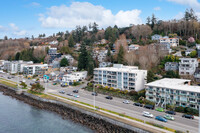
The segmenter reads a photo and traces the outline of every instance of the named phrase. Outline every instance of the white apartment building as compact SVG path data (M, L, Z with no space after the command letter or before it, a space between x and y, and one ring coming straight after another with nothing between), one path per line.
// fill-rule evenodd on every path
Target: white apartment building
M82 71L78 72L74 72L69 74L63 75L62 82L70 84L68 83L72 82L76 82L84 79L87 77L87 71Z
M43 75L48 68L48 64L32 64L28 65L25 65L23 68L23 74L26 75Z
M193 75L195 71L198 66L198 62L197 58L180 58L179 67L179 75Z
M146 93L146 99L151 101L155 102L157 106L165 107L165 104L169 104L179 106L196 108L197 110L199 103L200 105L200 86L191 86L190 84L191 80L183 79L166 78L159 80L149 83L145 85Z
M161 44L165 44L169 43L170 45L170 47L177 47L179 44L179 38L160 38L159 40Z
M107 86L122 90L127 90L131 91L132 90L139 91L143 89L146 82L147 74L147 70L138 70L138 67L136 66L125 66L121 64L114 64L113 67L95 68L94 71L94 83L96 84L100 84L104 86Z
M23 72L23 68L24 66L29 64L33 64L33 61L26 61L21 60L17 61L5 61L4 64L4 70L8 70L6 71L12 74L21 73Z

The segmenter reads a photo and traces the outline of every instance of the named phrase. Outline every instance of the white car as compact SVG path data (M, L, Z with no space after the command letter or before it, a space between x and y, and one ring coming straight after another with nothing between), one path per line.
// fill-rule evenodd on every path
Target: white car
M151 118L153 118L153 114L149 113L150 112L143 111L143 116Z
M127 100L123 101L124 104L127 104L131 103Z

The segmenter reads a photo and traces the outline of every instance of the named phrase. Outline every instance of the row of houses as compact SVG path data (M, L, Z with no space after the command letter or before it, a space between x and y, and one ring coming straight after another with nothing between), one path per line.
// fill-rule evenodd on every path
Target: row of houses
M170 38L167 36L161 37L163 36L159 35L156 34L151 37L152 39L152 40L158 41L160 44L167 44L171 47L175 47L179 46L179 38L175 37L176 38Z

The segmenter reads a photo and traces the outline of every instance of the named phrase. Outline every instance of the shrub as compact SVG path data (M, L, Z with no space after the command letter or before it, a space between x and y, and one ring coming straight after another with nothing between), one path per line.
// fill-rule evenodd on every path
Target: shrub
M177 112L185 113L184 112L184 107L178 106L180 107L176 107L175 110Z
M46 89L39 83L35 84L33 84L31 88L32 93L33 92L40 93L44 91Z
M133 90L129 92L129 95L132 96L138 96L138 93L135 91Z

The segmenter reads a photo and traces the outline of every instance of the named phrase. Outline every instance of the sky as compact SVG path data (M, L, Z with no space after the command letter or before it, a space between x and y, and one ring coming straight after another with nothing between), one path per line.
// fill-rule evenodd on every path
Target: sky
M146 18L154 13L158 20L164 20L179 19L183 17L184 13L187 8L193 8L196 14L200 19L200 0L86 0L45 0L7 0L5 1L1 1L0 8L0 38L4 38L4 36L8 36L8 38L14 38L31 37L33 34L36 38L40 34L52 35L54 33L61 31L65 32L67 30L71 31L71 30L76 28L77 25L83 26L95 22L99 25L99 28L105 28L111 26L118 25L118 27L123 27L128 26L131 24L142 24L146 23Z

